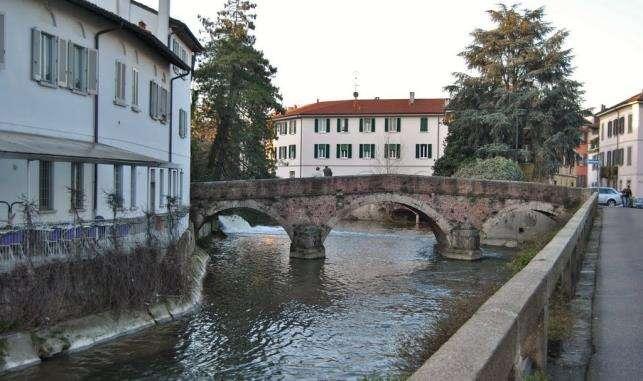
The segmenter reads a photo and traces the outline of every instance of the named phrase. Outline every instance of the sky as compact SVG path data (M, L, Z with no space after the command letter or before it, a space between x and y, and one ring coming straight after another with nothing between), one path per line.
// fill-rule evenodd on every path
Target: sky
M274 80L282 95L284 106L301 105L321 100L351 99L355 82L359 85L360 98L407 98L412 90L418 98L446 97L443 87L452 83L451 73L465 70L464 60L457 55L472 41L470 34L475 28L489 28L491 24L485 11L495 7L499 0L453 0L443 1L421 0L257 0L256 45L278 71ZM555 27L571 32L566 45L573 50L574 79L583 83L585 92L583 106L598 109L601 104L612 105L643 91L643 0L522 0L520 5L531 9L544 6L547 20ZM183 21L198 35L201 30L198 15L214 18L226 0L172 0L171 15ZM157 9L158 0L142 0L146 4Z

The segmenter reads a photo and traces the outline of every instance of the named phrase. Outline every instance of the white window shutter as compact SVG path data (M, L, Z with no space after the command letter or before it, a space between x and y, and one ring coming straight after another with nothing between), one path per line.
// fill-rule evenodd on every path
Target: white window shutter
M5 61L5 48L6 50L5 43L5 16L4 14L0 14L0 69L4 68L6 62Z
M151 81L150 82L150 115L153 119L157 119L158 115L157 111L158 105L158 86L155 82Z
M87 75L87 92L94 95L97 94L98 88L98 51L94 49L87 49L88 54Z
M59 44L58 63L58 67L59 71L58 78L58 82L59 86L63 87L67 87L67 80L68 66L67 62L68 54L68 46L67 41L63 39L59 39L58 46Z
M40 81L42 77L41 76L41 33L38 29L34 28L32 30L32 69L31 67L32 75L32 79L36 81Z
M69 40L67 44L68 45L67 56L67 82L70 89L74 89L74 81L76 76L74 70L74 62L75 62L74 58L75 52L74 46Z

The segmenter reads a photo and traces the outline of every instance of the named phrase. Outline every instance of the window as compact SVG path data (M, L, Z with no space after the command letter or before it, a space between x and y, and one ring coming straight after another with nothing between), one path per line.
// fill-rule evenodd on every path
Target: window
M328 144L315 144L314 147L314 158L317 159L326 159L330 158L330 145Z
M296 159L296 145L289 145L288 148L288 158L291 159Z
M184 174L183 170L180 171L179 180L179 201L181 204L183 197L184 179Z
M621 148L617 150L618 154L618 165L622 165L621 166L625 164L625 150L622 148Z
M375 118L360 118L359 131L362 132L375 132L376 125Z
M5 15L1 13L0 14L0 69L3 69L5 65Z
M384 155L385 158L398 159L402 156L400 155L401 151L401 147L400 144L385 144L384 147L385 150Z
M132 72L132 91L131 104L132 110L133 110L137 112L139 111L139 71L133 67Z
M84 167L83 163L71 163L71 210L80 210L84 209Z
M39 161L39 209L42 211L48 211L53 209L53 163L48 161Z
M612 137L612 123L613 125L612 121L609 121L608 124L608 129L607 136L608 138Z
M420 132L428 132L428 118L426 117L422 117L420 120Z
M633 131L633 116L634 115L630 114L628 116L628 121L627 126L628 124L627 131L628 133L632 133ZM0 53L1 55L1 51Z
M123 169L122 165L114 165L114 175L113 192L116 198L115 202L117 207L122 209L123 205Z
M185 110L181 109L179 111L179 134L180 138L186 138L187 134L187 113Z
M164 174L165 174L163 169L159 169L159 206L162 208L164 205L165 199Z
M348 131L348 119L339 119L339 117L336 121L337 127L337 132L340 133L347 133Z
M88 91L87 71L88 65L88 56L87 49L78 45L69 43L69 63L70 67L69 72L69 87L73 90L83 93Z
M427 159L432 158L432 144L416 144L415 147L416 152L415 155L416 159Z
M297 127L296 120L293 120L288 122L288 133L291 134L296 134L297 132Z
M336 157L339 158L344 159L348 159L352 158L352 144L337 144L336 151Z
M632 165L632 147L630 146L631 147L627 147L627 165L630 166Z
M136 208L137 196L137 167L132 165L130 168L130 206L131 210Z
M166 123L167 119L167 110L168 94L167 90L162 87L157 83L151 80L150 85L150 115L153 119L158 120L162 123Z
M56 85L56 78L55 77L57 70L56 66L58 57L57 44L57 38L52 35L38 31L34 29L33 40L33 51L34 79L43 83L52 85Z
M328 118L316 118L314 122L315 130L316 133L330 133L330 119Z
M125 92L126 86L126 65L120 61L116 61L115 66L115 104L123 106L126 105L126 96Z
M278 147L279 154L278 158L281 159L287 159L288 157L288 146L280 146L282 147Z
M154 212L156 209L156 174L155 169L150 169L149 176L149 180L150 184L149 189L149 212Z
M604 140L605 125L604 122L601 126L601 136L600 140Z
M618 120L618 127L619 125L618 132L620 134L624 134L625 132L625 117L620 117Z
M359 158L362 158L371 159L375 158L375 144L360 144L359 147Z
M400 132L401 130L401 118L397 117L388 117L390 118L385 118L385 132Z
M291 178L295 178L295 171L289 171L289 177Z

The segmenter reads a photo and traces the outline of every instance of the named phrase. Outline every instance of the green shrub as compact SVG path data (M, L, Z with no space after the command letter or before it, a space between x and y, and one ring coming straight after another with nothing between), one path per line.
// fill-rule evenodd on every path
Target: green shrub
M520 181L524 179L523 173L520 167L515 161L498 156L497 157L486 159L478 159L462 164L453 177L487 180L499 180Z

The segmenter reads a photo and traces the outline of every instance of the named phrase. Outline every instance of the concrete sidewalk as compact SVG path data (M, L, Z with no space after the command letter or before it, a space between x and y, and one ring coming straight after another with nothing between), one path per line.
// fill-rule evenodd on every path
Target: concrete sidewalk
M643 210L620 208L604 208L604 213L594 307L593 331L595 352L590 362L589 380L636 380L643 379Z

